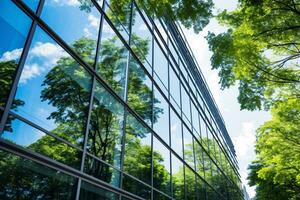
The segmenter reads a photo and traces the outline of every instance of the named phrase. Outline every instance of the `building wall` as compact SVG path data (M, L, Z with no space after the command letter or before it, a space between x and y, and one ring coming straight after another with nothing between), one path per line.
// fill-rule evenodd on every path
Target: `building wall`
M0 199L172 199L241 199L240 182L234 154L228 145L202 93L188 68L184 53L177 41L172 35L168 25L162 19L150 18L134 2L122 7L115 1L106 2L90 0L40 0L5 0L0 2L0 118Z

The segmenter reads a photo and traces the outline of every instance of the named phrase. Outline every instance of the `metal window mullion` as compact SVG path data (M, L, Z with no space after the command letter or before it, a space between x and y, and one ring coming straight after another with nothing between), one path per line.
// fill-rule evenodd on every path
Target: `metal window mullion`
M19 80L20 80L21 76L24 66L31 44L33 37L37 24L36 20L32 19L32 23L28 33L27 36L21 56L19 62L16 73L8 98L6 102L4 111L3 112L0 124L0 133L4 131L5 124L9 115L9 111L13 103L13 102L16 92ZM36 14L38 17L41 13L44 4L44 0L41 0L38 6L38 7ZM13 0L14 3L18 6L17 0ZM18 2L24 6L27 6L22 2Z

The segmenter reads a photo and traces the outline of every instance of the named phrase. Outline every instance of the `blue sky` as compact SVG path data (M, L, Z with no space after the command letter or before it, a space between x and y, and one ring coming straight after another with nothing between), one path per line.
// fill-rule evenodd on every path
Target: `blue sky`
M237 159L239 163L241 178L242 176L242 182L245 186L251 198L255 195L254 187L248 187L246 178L248 173L247 168L251 161L255 159L254 147L255 141L255 130L266 121L270 118L270 113L263 111L256 111L252 112L248 111L240 111L240 107L237 100L238 90L236 86L222 91L218 83L219 79L217 70L211 70L210 58L212 54L209 50L207 42L204 37L207 35L208 31L218 33L226 31L226 27L219 25L215 19L212 19L208 26L200 33L196 34L191 30L184 29L185 34L188 41L198 62L213 95L224 119L228 131L233 141L237 155ZM229 11L235 9L237 5L237 0L214 0L215 6L215 11L226 9Z

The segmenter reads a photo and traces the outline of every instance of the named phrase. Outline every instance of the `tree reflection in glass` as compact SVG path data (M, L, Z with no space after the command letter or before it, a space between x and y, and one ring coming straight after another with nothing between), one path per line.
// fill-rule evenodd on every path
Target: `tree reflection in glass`
M87 149L90 153L94 155L100 159L120 169L120 157L122 134L122 129L123 115L124 109L120 103L110 94L97 82L95 89L93 101L93 106L91 116ZM109 179L115 178L118 179L117 175L112 176L112 172L107 165L101 162L88 161L85 168L87 173L88 173L107 182L114 181Z
M52 169L29 160L12 154L2 150L0 150L0 200L30 200L34 199L53 200L71 200L75 199L77 182L76 178L70 176L58 171Z

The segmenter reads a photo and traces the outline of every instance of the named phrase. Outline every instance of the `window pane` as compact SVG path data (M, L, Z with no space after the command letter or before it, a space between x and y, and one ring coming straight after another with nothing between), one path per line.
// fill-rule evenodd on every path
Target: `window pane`
M180 108L180 85L179 80L172 68L170 68L170 95L172 96L171 100L176 102L174 103L177 104Z
M95 58L96 45L98 36L98 32L100 24L100 14L93 5L93 3L89 0L82 1L78 0L68 1L59 1L54 0L50 1L46 1L44 5L41 17L58 35L72 47L74 51L78 53L84 61L91 65L93 65Z
M143 118L145 122L149 124L151 127L152 118L153 114L152 111L152 83L148 76L146 75L144 71L136 61L136 60L132 58L130 62L129 71L128 92L128 103L131 107L133 109Z
M150 131L138 122L129 112L126 121L126 125L125 148L124 171L148 184L151 184L151 162L152 158L151 145L151 135Z
M10 88L14 78L16 70L23 48L30 27L31 21L21 10L10 1L0 1L0 50L0 103L0 107L4 107L6 103L9 93ZM16 109L17 107L21 106L23 102L16 98L12 105L12 109ZM9 130L10 127L5 127L5 130ZM0 119L2 115L0 112Z
M11 131L5 131L1 134L1 138L5 139L15 144L17 144L38 153L42 154L55 160L63 163L72 167L79 169L80 167L80 162L82 154L79 151L72 147L49 135L48 135L41 131L17 119L14 119L11 124ZM57 135L60 136L60 133Z
M108 23L104 19L102 30L101 41L100 46L99 59L97 65L97 71L102 78L111 86L120 97L124 98L125 78L125 74L128 57L128 51L127 49L112 29Z
M117 200L119 199L117 194L114 193L99 187L93 185L82 180L79 199L82 200Z
M183 116L183 117L186 122L186 120L187 118L189 122L191 122L190 117L191 117L190 106L190 96L189 98L188 94L182 85L181 86L182 103L182 109L183 113L185 116L185 117Z
M161 81L162 82L164 86L164 87L168 89L168 63L166 58L161 49L155 40L154 45L154 70L158 76L160 80L156 79L155 79L159 85Z
M120 172L102 161L99 160L91 156L87 155L85 161L84 172L92 176L110 184L116 187L120 187Z
M193 137L186 127L184 126L183 126L184 148L184 152L185 160L190 166L190 167L194 168L194 152L193 141Z
M184 177L183 164L176 156L172 154L172 179L173 193L173 197L176 199L185 199L184 184Z
M183 158L183 150L182 145L183 147L182 138L182 132L181 121L172 109L170 109L171 113L170 112L171 128L171 145L172 149L176 151L177 154Z
M134 11L132 25L131 35L132 39L131 40L133 49L140 60L145 66L150 74L151 74L152 70L151 71L152 61L152 35L149 30L148 27L143 20L136 8L137 7L134 7Z
M73 143L81 148L86 122L86 115L88 108L91 86L91 76L72 58L44 32L38 27L36 31L22 72L15 99L23 102L23 105L18 108L16 112L23 117Z
M165 99L158 90L154 87L154 130L168 145L169 143L169 106L166 101Z
M93 107L92 111L90 124L89 131L88 143L87 148L89 152L102 160L120 169L120 157L122 134L122 128L124 109L122 105L110 94L97 82L94 93ZM102 171L105 172L105 170Z
M123 179L123 189L127 191L137 195L145 199L150 200L151 198L151 188L140 182L124 174Z
M0 151L0 199L6 200L17 199L32 199L55 200L71 200L75 199L76 193L77 179L61 172L39 164L32 161L1 150Z
M185 176L186 192L186 196L188 200L195 200L197 199L196 188L196 183L195 176L194 172L187 167L185 167Z
M153 181L154 187L163 192L169 195L170 195L170 151L163 145L154 137L153 138Z

